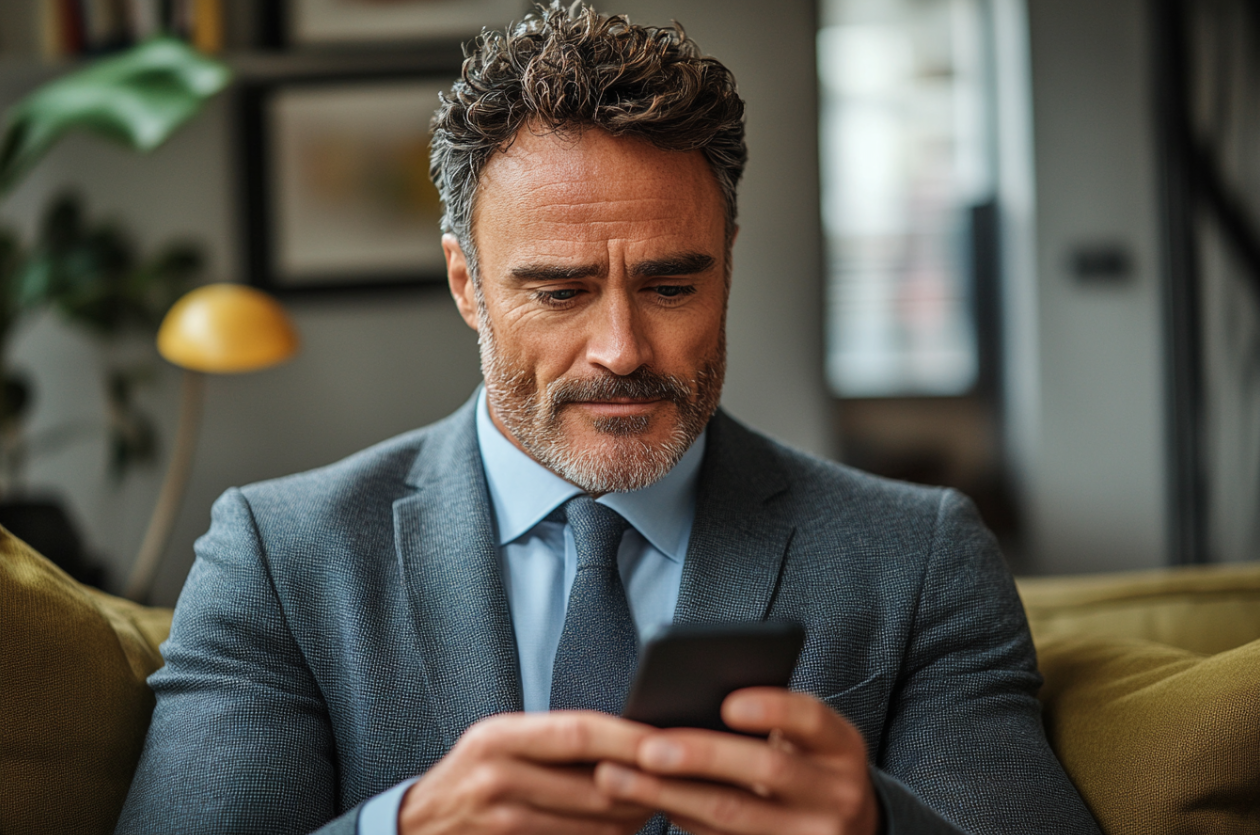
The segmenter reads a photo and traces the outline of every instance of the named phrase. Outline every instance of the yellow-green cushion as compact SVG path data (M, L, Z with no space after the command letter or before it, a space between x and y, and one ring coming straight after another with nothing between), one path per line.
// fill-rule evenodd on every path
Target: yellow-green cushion
M1260 563L1253 563L1057 578L1023 578L1018 583L1035 641L1039 644L1049 639L1073 635L1140 638L1207 654L1231 649L1260 638Z
M81 586L9 532L0 527L0 792L0 832L112 833L142 747L154 700L144 679L163 663L156 647L169 631L171 611L150 609Z
M1208 656L1148 641L1084 636L1045 640L1038 648L1039 663L1046 680L1042 695L1049 741L1107 835L1179 835L1260 833L1260 641Z

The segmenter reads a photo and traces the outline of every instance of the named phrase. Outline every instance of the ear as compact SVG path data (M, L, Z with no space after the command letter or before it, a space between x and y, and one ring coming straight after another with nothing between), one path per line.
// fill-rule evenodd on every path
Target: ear
M474 284L468 269L467 261L461 247L453 234L447 233L442 236L442 245L447 268L449 288L461 315L470 328L478 330L477 302Z

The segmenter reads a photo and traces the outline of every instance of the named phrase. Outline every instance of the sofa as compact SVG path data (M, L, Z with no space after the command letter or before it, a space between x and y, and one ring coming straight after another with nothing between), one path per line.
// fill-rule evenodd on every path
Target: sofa
M1260 833L1260 564L1085 577L1028 579L1019 582L1046 682L1041 694L1050 741L1106 833ZM14 536L0 529L0 833L109 833L120 810L142 745L154 700L144 680L163 663L156 647L170 630L171 610L142 607L78 584Z
M1238 835L1260 833L1260 563L1072 577L1025 579L1019 583L1045 682L1040 695L1049 741L1107 835L1150 833L1162 835Z

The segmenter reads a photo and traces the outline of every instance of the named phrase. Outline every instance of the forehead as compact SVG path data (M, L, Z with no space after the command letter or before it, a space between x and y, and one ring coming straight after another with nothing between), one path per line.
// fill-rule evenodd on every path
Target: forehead
M664 237L707 238L724 230L724 213L720 187L701 151L665 151L637 138L613 136L595 127L580 132L538 133L524 128L507 149L492 156L479 179L474 221L479 249L500 244L511 234L581 243L618 239L635 240Z

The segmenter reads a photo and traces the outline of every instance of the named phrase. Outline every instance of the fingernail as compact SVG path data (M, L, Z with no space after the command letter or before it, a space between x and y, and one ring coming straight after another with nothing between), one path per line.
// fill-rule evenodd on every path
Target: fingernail
M640 762L648 768L667 769L674 768L681 764L683 756L682 747L671 741L664 739L649 739L643 743L639 753Z
M634 777L630 770L614 763L605 762L599 766L599 777L606 790L619 794L627 793L631 788Z

